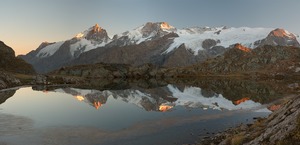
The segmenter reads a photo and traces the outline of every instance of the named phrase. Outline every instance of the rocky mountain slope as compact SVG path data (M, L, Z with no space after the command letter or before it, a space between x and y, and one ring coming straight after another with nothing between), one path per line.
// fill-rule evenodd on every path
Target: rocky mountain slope
M282 46L291 46L300 47L297 37L293 34L283 29L261 28L252 28L244 27L236 28L218 27L214 28L204 27L195 27L180 29L174 27L165 22L157 22L155 23L149 22L132 30L117 34L112 38L108 37L106 30L96 25L68 40L54 43L43 43L35 50L25 55L20 57L34 66L35 70L42 73L48 72L59 68L63 66L97 63L121 63L130 64L134 66L138 66L148 62L159 66L172 67L185 66L204 61L208 58L217 56L225 52L227 48L236 43L239 43L250 48L254 48L265 45Z
M29 64L27 63L22 59L15 56L15 53L13 49L5 44L4 42L0 41L0 70L5 71L13 72L16 73L29 74L33 74L34 72L33 67Z
M245 47L240 44L236 44L222 55L220 56L192 66L184 68L184 70L190 70L190 74L199 74L206 75L213 74L217 75L224 74L259 74L265 75L269 77L282 77L290 75L299 75L300 69L300 48L291 46L274 46L266 45L253 49Z
M293 79L300 79L300 48L289 46L277 46L265 45L252 49L245 47L240 44L236 44L228 49L224 54L219 56L191 66L183 67L166 68L157 66L152 64L145 64L137 67L126 64L109 64L101 63L86 65L80 65L69 67L64 67L49 74L52 75L80 77L87 79L95 79L99 78L103 79L126 78L139 78L148 79L152 78L159 79L184 78L192 77L223 76L235 76L250 79L265 79L269 78L282 79L286 78Z
M15 53L13 49L5 44L4 42L0 41L0 89L16 86L21 85L21 81L11 74L34 74L35 72L32 66L24 61L23 59L15 57Z

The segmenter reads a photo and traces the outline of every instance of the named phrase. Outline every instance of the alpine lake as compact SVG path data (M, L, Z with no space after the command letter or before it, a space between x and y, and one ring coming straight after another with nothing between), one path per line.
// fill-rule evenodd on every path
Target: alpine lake
M260 82L248 80L208 80L196 80L170 84L150 84L146 82L127 83L124 85L115 85L121 83L114 83L107 85L98 87L74 86L26 86L2 90L0 94L0 144L27 145L81 145L85 144L90 145L155 145L161 144L165 145L188 144L192 144L202 139L242 124L251 124L256 118L268 116L272 111L271 106L291 93L287 93L285 87L293 83L276 81L268 82Z

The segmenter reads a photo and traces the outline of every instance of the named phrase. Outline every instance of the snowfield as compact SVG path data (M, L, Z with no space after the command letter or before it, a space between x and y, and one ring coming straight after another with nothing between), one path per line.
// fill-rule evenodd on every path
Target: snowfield
M73 57L74 57L74 53L77 51L80 51L81 53L89 51L95 49L99 47L102 47L109 43L110 41L106 43L104 42L103 42L100 44L93 44L93 42L84 38L81 39L77 42L73 44L70 45L70 52Z
M180 46L180 45L185 44L185 46L194 52L194 55L198 55L198 51L201 50L205 50L202 46L202 42L207 39L219 40L221 42L216 45L218 46L222 46L226 48L233 44L238 43L240 43L245 46L251 48L255 48L254 43L255 41L260 40L266 38L269 33L274 29L272 28L251 28L247 27L233 28L229 28L223 29L223 27L213 28L210 29L206 27L207 30L201 30L201 28L195 28L189 29L189 28L178 30L177 33L180 37L175 38L173 43L170 46L164 53L168 53L174 50Z
M42 58L52 56L61 46L65 41L60 41L62 42L57 42L53 44L47 46L42 49L38 52L36 56Z

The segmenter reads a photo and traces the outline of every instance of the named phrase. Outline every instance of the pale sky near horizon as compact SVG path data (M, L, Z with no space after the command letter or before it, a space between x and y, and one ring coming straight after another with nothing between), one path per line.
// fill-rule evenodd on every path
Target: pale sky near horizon
M55 42L70 39L78 33L87 29L97 23L102 27L107 30L109 36L129 30L133 29L147 22L156 22L165 21L177 28L181 28L195 26L208 26L212 27L217 26L242 27L240 26L255 27L282 28L294 33L300 34L300 0L1 0L0 11L1 24L0 31L0 40L4 42L15 50L17 54L24 54L37 48L42 41Z

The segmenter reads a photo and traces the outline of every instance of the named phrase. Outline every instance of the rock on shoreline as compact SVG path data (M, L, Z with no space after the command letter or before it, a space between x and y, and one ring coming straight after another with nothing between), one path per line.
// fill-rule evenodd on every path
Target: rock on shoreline
M0 90L3 89L11 87L19 86L21 85L21 81L13 76L7 73L3 72L0 71Z
M217 145L215 144L224 145L238 145L242 144L247 145L289 145L287 144L296 145L300 145L300 96L295 96L290 99L281 105L282 107L275 111L267 118L263 119L259 118L252 124L242 125L234 129L231 129L223 133L217 135L210 138L203 139L198 145Z

